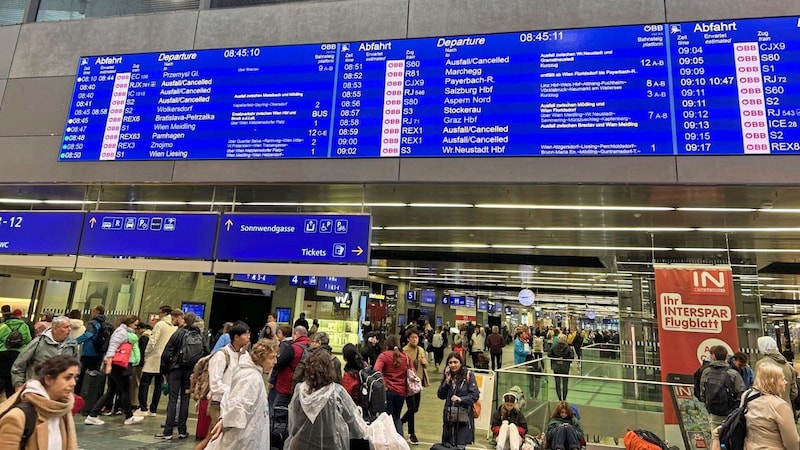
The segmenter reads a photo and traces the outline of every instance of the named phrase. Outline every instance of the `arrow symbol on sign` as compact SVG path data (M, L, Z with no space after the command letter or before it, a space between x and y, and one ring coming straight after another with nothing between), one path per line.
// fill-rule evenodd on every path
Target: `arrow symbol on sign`
M93 217L89 220L90 226L90 228L93 228L96 222L96 218L94 217Z
M360 256L363 252L364 250L359 246L357 246L356 249L351 250L351 252L356 253L357 256Z
M230 231L230 229L233 224L232 220L230 219L229 219L225 222L226 230L226 231Z

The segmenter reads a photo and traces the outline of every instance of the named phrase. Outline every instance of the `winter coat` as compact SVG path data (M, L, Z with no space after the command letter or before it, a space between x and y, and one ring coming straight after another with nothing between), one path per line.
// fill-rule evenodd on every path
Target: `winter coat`
M85 333L86 327L81 319L70 319L71 327L70 338L76 339Z
M128 337L128 341L132 346L129 360L129 364L131 367L135 367L139 365L141 361L141 352L138 344L139 340L139 336L133 331L129 327Z
M270 427L266 387L263 380L263 369L254 364L248 353L243 353L239 359L237 368L232 375L230 389L223 394L220 406L220 417L223 423L223 432L222 436L208 445L205 450L227 449L246 450L270 449Z
M394 365L394 350L386 350L379 355L375 364L374 368L382 374L386 390L402 397L407 396L407 371L409 367L408 363L409 361L403 352L400 353L399 362L397 366Z
M289 352L284 352L284 346L281 345L277 361L273 371L278 370L276 380L275 387L276 393L287 395L292 395L292 381L295 370L299 364L304 352L303 346L307 348L310 342L308 336L300 336L291 342L289 348Z
M752 400L748 403L746 415L747 433L745 440L745 450L797 450L800 446L800 437L797 430L791 405L782 400L780 396L770 395L764 395ZM749 392L744 395L749 395Z
M374 366L376 362L378 357L381 353L381 349L379 345L373 345L368 341L366 339L360 353L362 357L363 361L372 366Z
M445 400L443 412L443 425L442 442L458 445L466 445L474 442L475 432L474 418L472 412L472 407L475 402L479 400L480 392L477 386L475 376L466 367L462 366L460 372L447 383L444 376L437 390L437 398ZM455 406L467 409L469 419L468 423L460 423L452 424L448 422L447 411L449 406ZM454 394L462 400L458 404L453 404L450 399ZM450 438L455 430L455 439Z
M502 354L503 349L505 345L505 341L502 336L498 333L493 333L488 335L486 339L486 345L489 349L491 354Z
M417 376L421 379L423 378L423 372L427 366L427 353L419 346L415 349L411 349L410 345L406 345L402 350L412 363L412 367Z
M21 438L25 425L25 415L23 410L13 406L22 401L27 401L33 405L36 412L36 420L33 432L26 443L25 450L49 450L50 430L58 430L59 434L55 441L60 440L61 444L57 448L68 450L78 450L75 426L71 411L74 404L74 396L70 395L68 401L64 402L50 399L44 386L37 380L30 380L23 389L10 397L0 405L0 434L3 438L0 444L1 449L20 449Z
M526 351L524 343L519 337L514 339L514 364L521 364L525 362L527 356L530 355L530 351Z
M23 340L23 347L31 341L32 337L30 330L25 322L19 319L11 318L0 324L0 351L7 350L6 341L12 331L18 330L22 336ZM11 349L19 352L21 348Z
M728 363L731 368L738 371L742 378L746 389L750 389L754 382L754 372L749 364L745 366L743 370L739 371L739 369L735 366L734 362L734 357L732 356L728 359Z
M525 416L516 405L512 410L506 410L505 406L501 405L492 415L490 425L493 434L496 438L503 421L507 421L511 424L515 424L520 435L523 436L527 433L528 428Z
M770 350L765 356L757 361L754 366L754 369L757 373L758 367L762 364L770 363L778 365L781 369L787 382L786 390L780 395L785 401L791 405L792 400L798 397L798 389L795 372L792 367L781 354L776 351L778 350Z
M171 371L177 369L184 369L191 370L191 368L182 367L178 360L178 356L182 348L184 338L190 331L194 331L201 333L199 329L193 325L186 325L186 326L179 328L169 339L162 355L161 354L160 371L161 374L167 374Z
M95 348L94 341L102 323L106 322L106 318L105 315L99 314L89 321L83 334L76 338L75 341L78 345L82 345L81 352L81 356L102 357L100 350Z
M730 378L735 391L733 394L737 400L745 390L745 385L742 378L737 370L732 368L724 361L713 361L701 372L700 387L700 401L705 402L707 401L706 394L706 386L708 382L708 379L712 370L725 370Z
M142 371L145 373L160 373L161 358L168 342L178 328L172 324L170 315L167 315L154 325L145 353L145 358Z
M245 350L237 353L231 345L228 345L215 352L208 363L208 386L209 388L208 399L212 401L221 402L225 392L231 392L233 376L238 369L240 362L244 361L243 355L247 353Z
M538 353L542 353L543 352L544 340L541 336L537 336L532 339L532 352Z
M109 342L108 349L105 354L105 359L112 358L121 344L129 342L128 332L135 332L125 324L120 324L114 331L110 337Z
M552 442L556 429L566 423L571 425L575 429L577 436L579 440L584 440L584 432L581 425L579 420L574 416L570 419L562 419L561 417L551 418L548 423L545 431L546 437L546 442Z
M39 363L58 355L67 355L78 357L78 350L76 342L68 337L62 342L58 342L53 339L51 329L47 329L43 334L33 339L28 345L23 348L12 367L11 373L13 386L16 387L23 385L26 381L35 377L34 367Z
M309 393L307 386L304 382L297 385L289 405L288 436L284 445L284 450L313 450L346 449L350 448L350 439L362 439L366 437L367 427L355 403L342 386L337 383L332 383Z
M551 348L547 355L551 360L551 366L553 373L560 374L569 374L571 363L575 356L574 351L567 343L559 343Z

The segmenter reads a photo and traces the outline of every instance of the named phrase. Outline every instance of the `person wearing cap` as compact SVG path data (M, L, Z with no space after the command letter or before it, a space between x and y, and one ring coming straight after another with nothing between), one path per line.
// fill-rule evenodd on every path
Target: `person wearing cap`
M45 330L51 327L53 319L53 314L48 312L41 314L41 320L34 325L35 335L38 336L42 334Z
M0 351L11 350L18 352L31 341L32 337L30 330L25 321L20 318L22 311L18 309L13 311L11 318L0 324ZM8 336L14 331L18 331L22 336L22 345L14 348L9 348L7 345Z
M493 414L491 420L490 426L496 443L496 450L519 450L523 442L523 438L528 429L526 420L524 415L520 410L517 403L518 399L516 393L512 392L508 392L503 395L503 402Z
M774 338L767 336L763 336L757 339L758 350L765 356L756 362L753 369L757 372L760 365L765 364L774 364L781 369L787 382L787 387L781 394L781 398L791 405L793 400L798 397L798 388L796 380L796 375L792 367L782 354L778 352L777 343Z

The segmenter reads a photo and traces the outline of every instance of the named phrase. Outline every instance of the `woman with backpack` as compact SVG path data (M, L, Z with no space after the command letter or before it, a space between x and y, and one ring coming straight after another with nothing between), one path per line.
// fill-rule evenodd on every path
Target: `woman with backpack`
M779 365L770 363L757 366L753 389L745 392L742 396L741 404L747 403L745 416L747 433L744 442L744 448L748 450L795 450L800 448L800 438L795 422L791 405L781 398L787 387L787 382ZM715 439L718 439L720 427L714 431Z
M35 369L36 377L26 382L19 391L0 405L0 434L3 438L2 448L34 450L59 449L78 450L76 431L72 414L74 399L74 389L80 368L78 359L68 355L58 355L38 364ZM40 442L45 442L46 446L40 446Z
M131 357L136 347L135 353L138 354L138 346L133 345L130 341L134 337L138 340L135 330L140 318L134 315L124 317L109 339L109 345L105 355L105 359L103 367L105 373L110 380L108 389L104 395L98 399L84 423L88 425L102 425L106 423L98 418L101 408L116 395L119 397L120 405L125 417L124 424L129 426L140 422L145 418L133 415L131 403L131 382L132 368L130 364Z
M408 370L411 366L410 361L399 347L400 343L399 335L391 335L386 340L386 350L381 353L378 357L374 367L378 371L382 374L387 392L386 391L387 402L386 406L387 412L392 416L396 430L399 435L403 436L403 430L401 420L401 414L407 393L407 374Z

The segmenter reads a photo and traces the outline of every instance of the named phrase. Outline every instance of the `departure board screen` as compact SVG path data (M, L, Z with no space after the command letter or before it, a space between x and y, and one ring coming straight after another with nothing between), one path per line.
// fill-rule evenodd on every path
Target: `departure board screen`
M789 68L798 61L798 17L523 32L464 36L81 57L59 158L63 161L308 158L570 156L799 153L797 85Z
M679 154L775 154L800 153L800 132L797 127L800 114L800 75L797 70L800 60L800 19L792 17L754 20L732 20L674 24L669 26L676 119L677 150Z

